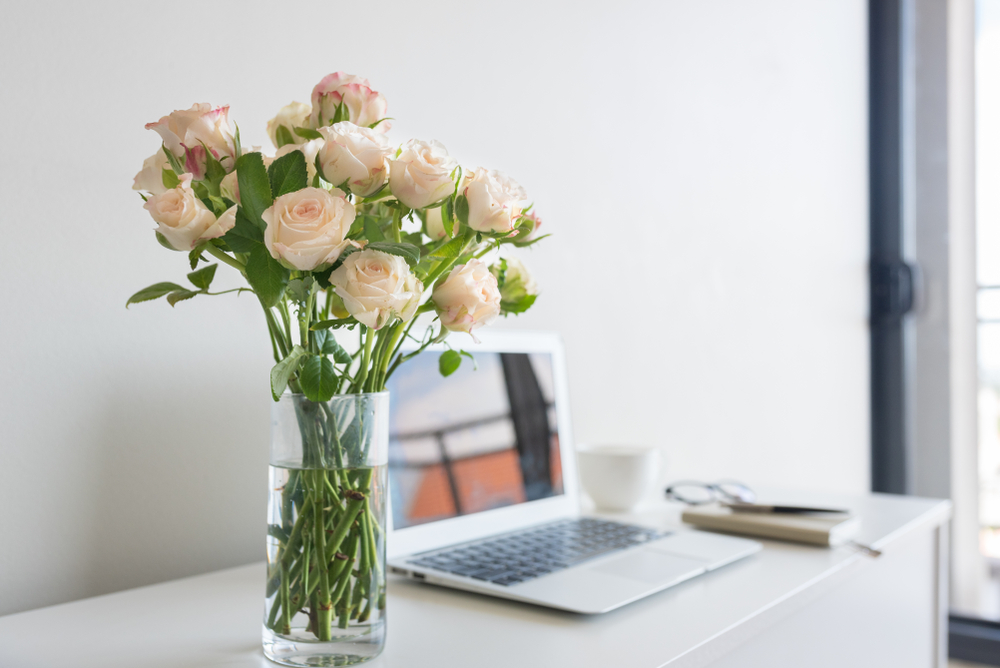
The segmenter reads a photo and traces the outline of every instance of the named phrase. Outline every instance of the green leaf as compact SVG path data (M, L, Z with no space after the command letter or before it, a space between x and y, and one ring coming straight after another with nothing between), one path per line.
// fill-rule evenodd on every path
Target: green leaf
M275 365L270 372L270 380L272 396L275 401L278 401L286 388L291 377L298 368L301 363L302 359L308 353L300 346L296 344L286 357Z
M459 195L455 200L455 214L463 225L468 225L469 208L468 198L464 195Z
M189 261L191 269L193 270L197 268L198 262L203 260L202 256L204 249L207 244L201 244L198 246L189 253Z
M460 350L460 355L464 356L470 359L473 364L474 370L478 371L478 365L473 355L465 350Z
M268 251L262 244L258 244L251 251L245 268L247 280L265 307L275 306L280 299L288 283L290 272L273 258Z
M240 203L249 221L263 231L265 224L261 215L273 202L267 171L264 167L262 157L259 152L243 154L237 162L237 174L240 196Z
M187 277L193 285L203 290L207 290L212 282L218 266L217 264L212 264L188 274Z
M310 128L300 127L296 127L293 132L300 137L308 140L319 139L323 138L323 135L316 130Z
M286 145L295 143L295 140L292 134L286 126L279 125L275 133L275 138L277 146L279 149Z
M372 216L365 214L361 214L356 217L351 226L348 233L345 238L354 239L359 235L363 233L366 222L368 219L375 220Z
M247 253L263 243L263 234L260 228L249 219L241 206L237 211L235 219L235 225L222 237L225 242L234 252Z
M420 251L418 247L409 243L381 242L369 243L365 249L372 249L403 257L410 266L416 265L420 259Z
M316 331L325 330L355 323L355 319L348 317L350 318L323 320L312 324L309 330Z
M365 216L364 227L365 236L369 242L380 242L384 241L385 237L375 218L370 216Z
M331 123L331 125L340 122L344 121L349 120L349 111L346 106L342 101L338 106Z
M308 174L304 154L299 150L295 150L275 160L270 166L268 170L271 192L275 198L294 191L300 190L308 186Z
M396 120L394 118L390 117L386 117L368 125L369 129L374 129L380 124L386 121L392 120Z
M178 177L186 172L183 165L178 158L167 149L165 145L162 145L162 149L170 165L172 170Z
M299 374L299 381L302 391L309 400L316 402L328 401L335 393L338 382L337 374L330 359L324 356L310 355L303 364Z
M157 240L160 245L170 250L175 251L180 250L174 247L173 247L167 239L161 233L157 231L155 234Z
M315 284L313 277L307 274L304 278L293 279L288 283L287 290L287 294L298 303L302 304L306 303Z
M162 282L147 287L137 292L130 297L126 304L127 308L130 304L153 300L162 297L175 290L184 290L184 287L171 282Z
M453 198L446 199L443 207L441 207L441 214L443 227L445 234L449 239L454 238L454 202Z
M439 359L439 368L440 374L444 377L448 377L460 368L461 362L461 356L459 352L454 350L449 350L442 353Z
M533 305L537 298L537 295L526 295L516 302L503 302L501 305L502 309L505 314L519 314L525 312Z
M441 258L455 258L461 256L467 242L465 235L456 237L432 253L432 257Z
M227 174L226 170L207 147L202 143L205 152L206 168L204 182L209 184L211 195L219 195L219 185L221 181Z
M171 170L164 168L162 171L162 182L164 187L168 189L173 189L179 186L180 180L176 174Z
M322 333L326 334L325 339L322 343L321 352L324 354L333 356L335 363L340 364L350 364L352 360L352 356L338 343L332 332L327 331L317 332L317 334Z
M190 299L200 293L186 289L180 289L182 290L174 291L167 295L167 300L172 307L177 303L184 300Z
M516 241L512 242L516 247L520 248L524 248L529 247L548 237L552 236L551 232L550 234L545 234L525 242L518 242Z

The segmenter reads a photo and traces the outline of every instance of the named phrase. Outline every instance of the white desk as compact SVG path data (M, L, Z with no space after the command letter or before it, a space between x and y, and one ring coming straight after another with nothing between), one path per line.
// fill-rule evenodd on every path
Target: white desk
M842 547L834 550L767 542L762 553L613 612L598 616L579 616L396 579L391 580L388 599L388 642L384 654L368 665L374 668L554 668L564 666L602 668L711 666L715 668L794 667L944 668L946 651L947 533L950 504L946 501L883 496L849 497L785 494L785 502L847 505L865 518L860 540L883 550L883 556L875 560ZM259 651L264 565L257 564L0 618L0 665L4 668L62 667L83 668L274 667ZM678 510L665 504L628 518L662 528L676 527Z

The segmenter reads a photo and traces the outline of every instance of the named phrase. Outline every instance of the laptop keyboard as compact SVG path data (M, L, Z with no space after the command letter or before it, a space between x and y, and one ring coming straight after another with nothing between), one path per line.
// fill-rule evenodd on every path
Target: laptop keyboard
M617 551L626 549L662 537L667 534L646 528L590 518L558 521L485 541L461 546L412 559L410 563L428 568L508 586L536 578Z

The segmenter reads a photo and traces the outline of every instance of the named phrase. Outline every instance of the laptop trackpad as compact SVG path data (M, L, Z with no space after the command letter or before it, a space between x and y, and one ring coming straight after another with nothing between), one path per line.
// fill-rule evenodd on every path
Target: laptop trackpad
M685 558L645 549L635 550L618 558L593 567L591 570L639 581L650 584L665 583L684 579L705 571L707 562L701 560Z

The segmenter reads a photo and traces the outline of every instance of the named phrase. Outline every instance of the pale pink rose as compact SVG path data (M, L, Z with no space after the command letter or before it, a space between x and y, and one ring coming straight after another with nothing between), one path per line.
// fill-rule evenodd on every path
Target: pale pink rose
M137 173L134 179L133 190L141 191L145 191L153 195L163 194L167 189L163 184L162 174L164 169L170 169L170 164L161 146L156 153L145 160L141 171Z
M468 263L455 267L444 282L438 284L433 291L432 298L443 326L450 331L464 331L471 335L473 330L492 323L501 312L501 298L496 277L491 273L489 267L479 259L471 259Z
M432 240L440 240L445 238L446 234L443 221L443 206L425 210L425 232ZM452 225L452 238L457 233L460 223L455 216Z
M499 233L512 231L520 216L526 195L522 187L515 181L499 171L480 168L465 174L460 189L468 200L469 206L468 224L470 228L480 232L494 232Z
M402 146L400 155L390 162L390 188L393 195L401 202L412 209L424 208L449 196L454 192L453 172L458 166L457 161L449 155L446 148L439 142L435 140L428 142L412 139Z
M190 187L192 175L186 174L181 176L181 183L177 188L171 189L150 198L144 205L158 225L157 231L177 250L191 250L199 243L206 240L221 237L235 224L235 216L216 219L213 212L206 208Z
M341 122L328 127L319 128L319 132L323 135L325 142L319 152L319 162L323 178L337 187L345 182L353 194L363 197L370 195L387 183L389 172L389 158L395 152L384 135L366 127L359 126L349 122Z
M331 265L350 242L345 239L355 218L355 207L346 200L346 194L336 188L330 192L320 188L310 187L280 196L261 214L265 223L264 242L271 255L287 267L303 271L311 271Z
M410 320L416 312L424 287L410 270L405 260L398 256L372 249L366 249L347 256L341 266L331 272L329 280L349 313L359 322L373 329L378 329L398 318L405 322Z
M266 123L267 132L274 146L279 149L277 137L278 127L285 127L294 144L302 144L307 140L295 133L295 128L308 127L311 110L310 105L298 102L292 102L281 109L275 117Z
M193 105L189 110L178 110L154 123L148 123L145 128L154 130L161 136L164 146L183 163L185 169L197 180L204 179L206 166L206 147L228 172L235 168L235 143L228 119L228 106L214 108L208 104L202 103Z
M348 120L356 125L367 127L386 117L387 105L384 96L373 90L367 79L342 72L336 72L323 78L313 89L311 100L312 104L311 123L313 129L329 125L334 118L338 106L343 102L348 110ZM376 128L379 132L387 132L391 123L382 121Z

